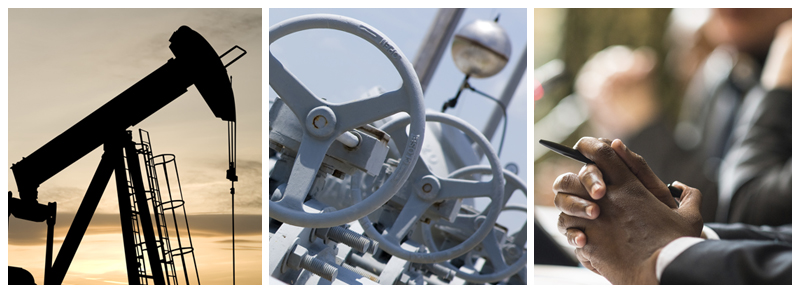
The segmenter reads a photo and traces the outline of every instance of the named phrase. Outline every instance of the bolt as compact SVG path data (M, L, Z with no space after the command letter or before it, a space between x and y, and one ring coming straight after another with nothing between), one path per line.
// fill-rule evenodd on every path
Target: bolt
M474 220L474 229L479 229L481 225L485 222L486 218L487 217L480 215L482 216L477 216ZM494 234L489 234L492 235Z
M327 120L324 116L320 115L317 115L313 120L313 124L315 128L321 128L327 125Z
M338 226L327 229L317 229L315 233L318 237L324 238L328 238L337 242L342 243L355 249L362 253L369 252L374 254L378 245L374 245L372 240L351 230Z
M444 280L448 281L452 281L455 275L455 272L451 269L439 263L434 263L432 264L427 264L426 266L429 271L434 274L440 277Z
M329 107L322 105L324 106L319 106L309 111L305 118L305 122L304 124L307 131L312 135L319 138L326 138L333 134L337 121L335 113Z
M285 265L290 268L298 270L300 269L304 269L332 282L338 274L338 268L328 263L313 256L308 255L308 250L302 246L296 245L291 249L291 252L286 256Z
M429 193L432 189L432 185L429 183L427 183L423 185L422 189L425 193Z
M369 248L366 251L374 255L375 254L377 254L379 247L379 242L375 240L372 240L371 239Z
M418 188L415 192L420 198L426 201L431 201L435 200L439 193L441 188L441 184L436 176L430 175L423 176L416 184L414 188Z
M379 281L378 277L371 273L359 267L355 267L350 265L345 262L342 262L342 267L343 267L366 278L367 278L374 282L378 283Z

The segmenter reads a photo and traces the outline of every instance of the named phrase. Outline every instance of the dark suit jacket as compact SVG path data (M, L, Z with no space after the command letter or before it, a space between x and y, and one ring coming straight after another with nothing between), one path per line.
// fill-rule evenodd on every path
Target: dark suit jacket
M752 92L745 100L742 112L732 137L735 142L723 161L720 177L718 221L729 222L739 222L757 225L765 225L776 226L792 223L792 171L792 129L791 90L774 90L766 92L759 89Z
M697 71L683 98L678 124L673 130L671 119L665 116L654 120L652 124L632 136L623 139L628 147L647 159L647 163L658 177L669 182L676 180L700 190L703 195L701 214L705 222L722 221L716 218L717 210L717 194L719 166L729 148L729 140L744 97L758 82L761 70L760 61L723 49L717 49L707 58L716 62L706 61ZM730 64L721 68L719 64Z
M661 284L792 284L791 265L792 261L791 248L791 225L778 227L759 227L742 224L707 224L717 232L722 240L710 240L701 242L692 246L682 253L667 266L661 277Z

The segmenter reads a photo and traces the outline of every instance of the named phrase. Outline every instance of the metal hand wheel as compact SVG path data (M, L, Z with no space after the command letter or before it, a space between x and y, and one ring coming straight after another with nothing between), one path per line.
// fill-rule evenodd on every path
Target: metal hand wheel
M451 259L459 256L471 250L481 242L491 231L498 217L503 205L503 189L505 185L499 160L487 139L476 129L463 120L451 115L440 113L427 113L427 121L440 122L456 127L479 145L487 157L492 167L492 182L485 182L448 178L440 178L432 173L422 159L418 161L409 180L411 193L393 225L381 234L373 226L372 222L365 216L358 221L369 237L378 240L380 244L380 248L394 256L416 263L433 263ZM435 203L450 199L467 198L477 197L489 197L491 201L486 214L476 231L470 237L460 244L443 251L433 252L413 252L402 249L400 241L409 233L412 227L420 225L424 213ZM405 133L405 127L410 120L406 117L391 121L381 128L390 134L397 145L403 145L408 137ZM360 182L361 174L357 172L353 177L351 185L355 200L360 198Z
M484 258L492 264L494 270L491 274L469 273L460 270L448 262L441 263L456 272L456 276L469 282L476 283L489 283L499 281L518 273L527 263L527 252L524 247L527 240L527 221L517 233L513 243L502 245L493 237L486 237L481 242L479 252L474 250L469 253ZM527 187L520 178L508 170L504 170L506 185L504 193L504 210L528 211L525 207L514 205L505 205L516 190L521 190L527 197ZM442 231L455 231L449 227L453 224L442 221L429 225L422 225L422 233L425 244L431 251L438 251L438 246L434 242L430 226L440 226ZM475 174L492 174L492 169L487 166L479 166L475 165L463 168L455 171L448 176L452 178L463 178ZM522 253L512 265L507 265L502 249L507 245L512 245ZM478 215L459 215L459 217L472 218L487 214L488 209ZM467 235L472 231L466 231Z
M424 109L422 89L412 65L392 41L376 29L358 20L336 15L315 14L297 17L281 22L270 27L269 38L270 44L291 33L316 28L335 29L355 35L365 40L380 50L391 62L397 70L403 82L400 88L375 97L341 104L330 103L314 95L269 52L270 85L292 111L303 126L303 137L283 197L277 201L269 203L269 217L292 225L317 228L337 226L360 218L379 208L396 193L408 177L419 156L424 133ZM411 133L401 160L396 170L383 186L371 197L347 208L329 213L312 214L304 212L303 202L328 149L334 140L347 131L400 112L407 112L411 117Z

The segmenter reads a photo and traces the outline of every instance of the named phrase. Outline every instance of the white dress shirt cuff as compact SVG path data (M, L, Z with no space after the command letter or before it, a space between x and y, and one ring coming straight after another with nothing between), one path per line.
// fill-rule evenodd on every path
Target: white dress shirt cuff
M661 277L666 267L678 256L687 249L693 245L698 243L704 241L705 239L697 237L681 237L674 240L665 246L661 251L657 259L656 268L656 277L660 284Z
M720 238L717 233L707 226L704 225L703 228L701 235L701 237L710 240L720 240Z

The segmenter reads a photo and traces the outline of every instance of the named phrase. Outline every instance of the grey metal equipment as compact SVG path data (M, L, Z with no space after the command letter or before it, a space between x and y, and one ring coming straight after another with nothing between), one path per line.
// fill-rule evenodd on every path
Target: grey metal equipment
M452 115L425 110L417 77L408 61L391 41L375 29L357 20L333 15L306 15L281 22L270 27L270 43L293 32L316 28L336 29L361 37L380 49L393 63L403 79L403 86L394 91L373 90L365 94L363 99L341 104L333 104L315 96L270 53L270 85L278 95L269 109L269 272L271 284L313 285L371 285L526 284L527 223L518 231L510 231L497 220L502 211L527 212L525 205L508 204L513 193L527 193L524 181L502 166L497 154L484 134L468 122ZM480 165L479 153L485 155L489 166ZM479 201L482 208L474 207Z
M343 104L333 104L317 97L281 64L270 51L269 56L270 85L292 111L302 126L303 134L283 197L276 201L270 201L269 206L270 217L289 224L317 228L337 226L360 218L381 206L393 196L407 179L419 156L424 134L424 108L422 91L416 74L408 60L391 40L376 29L360 21L342 16L319 14L293 18L273 25L269 31L270 44L286 35L303 30L318 28L336 29L360 37L376 47L393 63L404 83L399 89L371 98ZM309 214L303 211L303 202L313 183L331 144L345 132L399 112L407 113L412 116L410 136L398 168L375 195L351 207L329 213L319 214Z
M527 262L527 253L525 246L527 239L527 221L519 231L512 236L513 240L502 243L498 243L495 237L485 237L481 243L479 249L473 250L467 257L474 252L488 259L492 265L494 271L485 275L479 272L469 273L457 269L451 264L446 262L441 265L456 272L456 276L470 282L479 283L495 282L510 277L523 269ZM509 206L507 203L513 193L518 190L527 196L527 187L520 178L508 170L504 170L504 177L506 181L506 185L503 202L504 206L503 211L510 210L527 212L527 207L514 205ZM452 223L441 221L428 225L423 225L422 233L426 246L437 252L440 245L435 244L431 229L436 229L438 233L456 236L448 231L454 231ZM493 170L488 166L476 166L466 167L455 171L448 177L455 178L461 178L476 174L489 175ZM470 218L486 214L486 210L478 215L463 214L459 217ZM508 257L517 259L513 264L507 265ZM504 256L504 252L510 256Z
M366 217L358 220L362 227L371 238L379 240L381 249L397 257L416 263L434 263L455 258L469 251L479 244L491 231L502 209L502 199L504 184L501 165L489 142L473 126L454 116L442 113L428 112L427 121L445 123L461 130L481 147L487 155L492 168L492 182L481 182L449 178L439 178L431 172L422 160L418 161L405 187L413 192L400 193L395 198L406 195L405 203L394 224L382 235L374 227L372 222ZM424 253L410 252L400 248L400 241L416 226L442 217L451 221L456 214L437 215L428 210L441 210L442 202L476 197L490 197L492 202L478 229L462 243L442 251ZM384 125L382 129L393 134L396 145L403 145L404 127L408 122L408 118L400 118ZM360 192L359 188L352 188L356 184L351 183L352 192ZM438 207L431 207L436 203ZM460 202L455 206L461 206Z
M295 245L290 249L291 253L286 256L284 264L286 267L294 269L306 269L330 281L336 278L338 274L338 269L335 267L327 263L312 256L308 255L308 250L302 246Z

